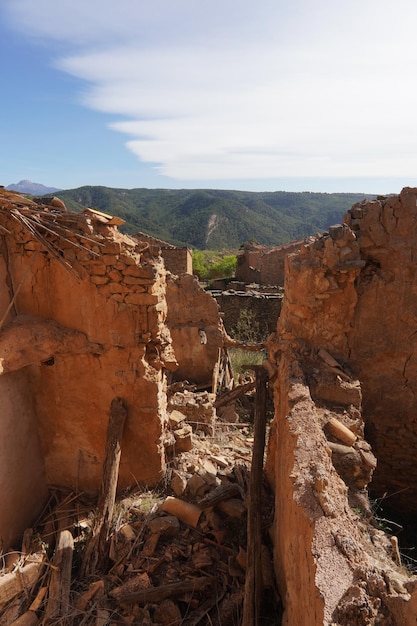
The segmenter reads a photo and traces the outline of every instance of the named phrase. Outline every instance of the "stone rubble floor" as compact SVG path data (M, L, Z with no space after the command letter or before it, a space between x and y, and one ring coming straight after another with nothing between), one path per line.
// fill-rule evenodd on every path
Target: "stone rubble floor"
M108 545L108 558L105 565L86 578L81 575L84 551L94 522L94 504L85 500L81 494L52 490L48 504L33 530L29 529L25 535L21 551L2 556L2 578L24 571L21 580L29 562L38 559L37 575L21 587L16 583L12 597L6 602L0 591L0 625L12 624L21 616L22 624L56 624L104 626L108 624L191 626L204 625L231 626L241 623L245 583L248 486L253 438L250 422L224 423L217 419L211 433L193 432L191 449L170 457L165 482L154 489L135 489L121 495L116 502ZM272 496L265 483L262 515L264 535L262 552L263 606L262 624L279 624L280 608L274 578L268 530L272 522L273 504ZM74 540L74 546L69 599L59 615L51 610L51 577L54 570L54 551L59 532L69 530Z

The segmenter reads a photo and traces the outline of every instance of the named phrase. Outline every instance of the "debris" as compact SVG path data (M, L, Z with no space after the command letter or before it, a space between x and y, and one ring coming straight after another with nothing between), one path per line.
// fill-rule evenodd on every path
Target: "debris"
M343 424L336 418L332 417L325 425L325 431L337 439L349 446L352 446L355 441L356 441L357 437L352 431Z
M197 526L202 510L195 505L180 499L168 496L161 506L161 510L176 516L179 519L185 523L193 527Z
M0 607L8 602L23 591L30 591L39 578L42 572L45 555L43 551L31 555L26 558L23 565L19 565L11 572L0 577Z
M71 574L74 546L73 536L69 530L60 531L53 561L53 569L49 586L49 594L45 614L46 620L52 621L68 613L71 582Z
M216 439L210 438L201 428L193 434L194 448L171 457L171 478L165 485L165 492L134 490L115 501L112 485L117 478L117 464L125 409L122 400L112 402L111 411L117 426L109 419L106 461L103 466L103 487L98 507L81 494L53 491L37 528L28 530L23 539L24 557L17 551L9 560L11 567L26 567L29 559L37 558L40 564L29 587L16 586L14 597L0 607L0 623L10 624L19 619L22 626L61 622L65 611L65 623L72 626L102 626L113 621L126 624L196 626L240 623L244 593L246 558L246 519L248 496L248 462L240 458L250 459L253 439L247 436L249 427L241 424L214 424ZM210 394L195 394L186 392L185 411L177 411L170 427L187 425L186 416L201 411L210 416L213 399ZM40 537L49 547L43 558L34 556L34 546L38 546ZM103 531L102 558L99 558L97 536ZM272 498L262 500L262 507L272 506ZM85 565L87 556L91 559L92 568ZM0 576L0 585L8 574ZM72 561L72 579L69 570Z

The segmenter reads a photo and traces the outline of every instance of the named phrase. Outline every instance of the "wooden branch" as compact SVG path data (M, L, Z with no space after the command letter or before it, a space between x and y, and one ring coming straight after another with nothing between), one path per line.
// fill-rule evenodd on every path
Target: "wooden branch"
M242 495L241 489L237 483L227 483L229 484L220 485L206 495L198 504L201 509L205 509L216 505L225 500L231 499Z
M256 384L254 380L236 387L232 390L224 393L217 398L214 404L214 408L218 408L233 402L241 396L255 388Z
M116 494L121 453L121 442L127 414L122 398L118 397L112 400L106 438L106 443L102 475L102 484L97 513L91 537L87 545L82 570L85 576L93 575L98 567L103 568L108 558L107 543L111 526Z
M248 520L247 529L247 566L245 584L245 591L243 611L242 626L255 626L259 625L261 603L262 583L262 572L261 549L262 545L261 524L263 466L266 426L267 387L268 374L266 370L261 366L256 369L256 393L254 427L254 443L249 488Z
M60 531L58 538L57 545L54 555L53 562L54 567L52 571L49 587L49 595L45 613L45 618L46 622L55 622L56 619L67 614L69 609L69 599L71 583L71 574L74 546L73 536L69 530Z
M79 275L67 261L60 255L58 251L42 234L38 232L33 222L29 217L25 217L23 214L16 210L10 214L13 217L22 224L30 233L51 255L63 267L78 280L81 279Z
M126 593L122 595L117 594L117 588L108 594L115 599L121 604L135 604L158 603L165 599L202 590L208 586L213 585L216 579L212 577L206 576L164 585L157 587L150 587L139 590L135 592Z

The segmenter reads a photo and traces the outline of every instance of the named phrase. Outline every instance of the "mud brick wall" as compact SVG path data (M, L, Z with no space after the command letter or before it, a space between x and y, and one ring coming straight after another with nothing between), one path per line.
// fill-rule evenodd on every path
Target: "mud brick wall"
M406 188L398 195L354 205L347 214L346 221L356 235L365 265L356 281L357 301L350 339L352 365L361 381L364 395L363 407L368 439L372 444L379 463L371 486L375 497L387 496L383 504L397 512L401 510L410 514L417 512L417 421L416 410L417 374L417 188Z
M184 273L188 274L192 274L192 253L190 249L185 247L180 248L144 233L141 232L134 235L134 238L138 241L148 242L152 246L160 249L162 256L164 260L166 269L174 275L180 275Z
M100 484L106 430L111 400L121 396L127 408L128 414L123 441L119 480L120 490L132 484L155 485L165 470L164 448L161 439L166 427L166 369L175 369L177 365L166 323L166 272L162 258L149 247L119 233L116 228L96 221L87 214L64 213L42 225L56 234L48 233L48 246L38 240L19 219L13 219L9 211L1 210L0 215L2 227L0 300L4 324L0 331L0 356L2 385L9 389L8 417L1 422L2 433L6 438L11 420L18 422L17 429L22 429L23 454L32 458L29 475L24 474L29 465L22 463L20 472L6 473L18 494L25 492L34 480L30 473L40 465L38 493L48 484L91 492L96 491ZM26 398L32 412L30 420L34 430L26 435L28 411L20 410L22 403L13 400L16 396ZM16 509L16 501L11 497L9 503L3 499L3 509ZM52 219L37 207L41 219ZM12 298L13 304L8 315L4 315ZM6 455L4 463L16 466ZM21 524L29 521L22 514Z
M271 383L274 389L275 417L270 430L267 472L275 493L275 511L273 537L276 574L284 608L283 625L312 624L414 623L417 598L417 579L393 562L391 541L368 520L372 515L365 488L395 503L397 517L401 512L416 515L417 485L415 397L417 389L417 298L416 294L417 224L417 189L406 189L400 195L355 205L349 212L343 225L337 225L287 258L284 301L275 336L269 339L269 357L278 372ZM328 438L327 421L331 414L354 437L347 446ZM368 617L363 614L363 606L371 607ZM347 456L353 464L348 472Z
M167 270L176 275L180 275L184 273L188 274L192 274L192 252L187 248L162 248L161 253Z
M236 271L236 279L249 283L254 282L264 285L284 285L285 261L287 255L298 250L304 242L304 239L293 242L272 248L248 243L244 245L244 249L238 256L238 263Z

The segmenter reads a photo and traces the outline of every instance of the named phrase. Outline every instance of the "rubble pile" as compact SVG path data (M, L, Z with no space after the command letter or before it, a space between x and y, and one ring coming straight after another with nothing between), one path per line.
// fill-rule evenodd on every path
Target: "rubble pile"
M224 626L241 623L246 567L246 525L249 466L253 441L248 428L240 423L239 428L214 428L211 436L193 434L193 450L181 452L172 459L165 487L150 491L134 490L119 498L115 507L104 567L83 578L85 554L97 512L83 495L55 490L35 528L26 531L21 551L3 555L0 582L0 624L94 624L193 625L202 624ZM265 484L263 496L264 542L262 552L264 611L266 607L274 617L265 617L265 624L276 624L278 609L270 547L267 531L271 523L272 498ZM59 580L53 580L56 573L60 574Z

